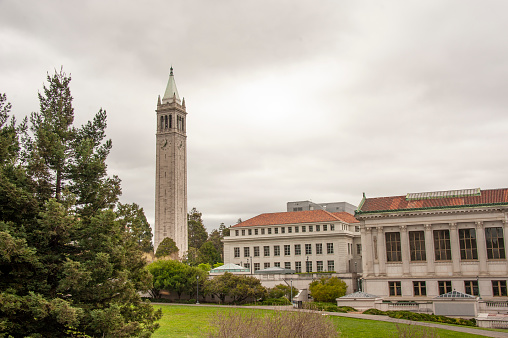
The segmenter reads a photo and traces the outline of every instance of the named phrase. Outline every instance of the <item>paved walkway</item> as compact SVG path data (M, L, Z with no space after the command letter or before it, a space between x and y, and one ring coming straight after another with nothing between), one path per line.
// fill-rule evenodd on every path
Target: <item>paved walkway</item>
M483 336L490 337L508 337L508 331L504 332L490 331L464 326L460 326L446 325L434 323L423 322L392 318L387 316L371 315L356 313L319 312L328 314L326 315L363 319L388 322L405 324L416 325L435 328L461 332ZM215 307L247 308L254 309L279 310L294 310L291 305L287 306L238 306L232 305L198 304L158 303L154 303L152 304L165 305L179 305L192 306Z

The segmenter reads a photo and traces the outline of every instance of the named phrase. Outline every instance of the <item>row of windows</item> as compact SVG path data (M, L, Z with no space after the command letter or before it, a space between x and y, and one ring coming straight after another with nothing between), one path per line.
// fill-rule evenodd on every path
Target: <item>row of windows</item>
M325 272L325 264L324 266L325 261L316 261L316 272ZM335 271L334 259L326 261L327 272ZM305 272L313 272L313 261L305 261ZM298 273L302 273L302 262L298 261L299 262L294 262L294 270ZM261 269L261 263L254 263L253 266L255 272ZM291 262L284 262L284 269L292 269ZM263 265L264 269L270 268L270 263L266 261ZM281 267L281 262L274 262L274 267ZM242 265L246 268L250 269L250 263L246 263Z
M326 243L326 254L334 254L334 243ZM302 248L301 244L294 244L294 255L302 255ZM323 244L318 242L315 246L315 254L323 254ZM312 255L312 244L305 244L304 248L305 252L305 255ZM280 256L281 252L281 246L276 244L273 248L273 252L274 256ZM285 256L291 256L291 245L284 245L283 248ZM253 246L253 257L260 257L260 246ZM270 246L263 246L263 257L270 257ZM234 247L234 257L239 259L240 255L240 247ZM244 247L244 257L250 257L250 247ZM348 254L353 254L353 244L348 243ZM361 255L361 244L356 244L356 254Z
M492 290L493 296L507 296L507 284L506 280L492 280ZM471 295L476 296L480 296L479 291L478 284L478 280L470 280L468 281L464 281L465 293ZM413 281L413 296L427 296L426 287L426 281ZM389 295L392 296L401 296L402 294L400 281L388 281ZM438 290L440 295L447 293L452 291L452 286L451 281L438 281Z
M315 254L323 254L323 243L315 243ZM326 243L326 254L334 254L334 243ZM302 244L294 244L294 255L302 255ZM281 245L273 245L273 256L281 256ZM285 256L291 256L291 245L283 245L283 251ZM312 244L305 244L304 249L305 255L312 255ZM253 246L253 257L260 257L260 246ZM263 257L270 257L270 246L263 246ZM250 257L250 247L243 247L243 257ZM234 247L234 257L239 259L240 255L240 247Z
M265 234L272 235L272 229L274 234L278 234L292 233L296 233L303 232L301 233L310 232L331 231L335 231L335 224L315 224L317 225L299 226L295 226L267 228L253 229L249 229L235 230L235 236L240 236L240 232L242 236L249 235L266 235ZM343 230L348 230L349 225L343 224L342 227ZM355 227L355 231L358 231Z
M505 259L505 252L503 230L500 226L499 227L485 228L485 240L488 259ZM476 229L472 228L467 228L458 230L459 235L460 253L461 259L466 260L478 260L476 233ZM451 251L450 236L449 230L433 230L434 253L436 261L448 261L452 259ZM425 238L424 231L408 231L409 238L410 256L411 261L426 261ZM393 262L402 261L401 244L400 232L385 232L387 262Z

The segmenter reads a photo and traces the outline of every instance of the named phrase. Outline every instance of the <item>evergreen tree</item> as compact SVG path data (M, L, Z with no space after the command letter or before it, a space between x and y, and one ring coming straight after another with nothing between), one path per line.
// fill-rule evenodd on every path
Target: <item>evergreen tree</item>
M155 254L156 258L165 257L169 257L167 256L173 257L177 256L179 250L176 244L172 238L168 237L167 237L163 239L163 240L159 245Z
M201 219L202 214L194 207L188 214L188 243L189 249L192 248L199 249L206 241L208 237L208 234L203 224L202 217Z
M155 321L162 315L140 299L139 292L148 290L152 277L146 269L142 251L148 237L145 216L139 207L122 205L114 210L120 191L120 180L116 177L108 177L105 163L112 141L105 141L106 113L101 110L92 121L79 128L73 127L74 113L69 86L70 79L62 70L53 76L48 76L48 83L40 97L40 111L31 115L29 128L26 120L18 127L15 122L7 123L9 108L4 95L0 96L0 198L0 314L0 330L8 336L18 337L31 336L65 337L72 336L132 337L147 336L157 328ZM24 139L20 146L19 135Z

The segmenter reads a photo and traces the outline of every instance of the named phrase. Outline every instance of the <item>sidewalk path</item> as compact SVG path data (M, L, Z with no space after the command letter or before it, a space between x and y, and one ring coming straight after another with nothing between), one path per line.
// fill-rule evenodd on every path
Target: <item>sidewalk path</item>
M472 334L489 337L500 337L498 338L508 337L508 331L506 332L491 331L473 328L474 327L447 325L433 323L414 321L409 320L392 318L387 316L362 314L356 313L343 313L318 311L321 313L333 316L337 316L362 319L372 320L405 324L416 325L435 328L467 333ZM175 305L213 307L249 308L250 309L281 310L287 310L291 311L294 310L291 305L285 306L243 306L227 305L205 304L188 304L166 303L153 303L151 304L164 305Z

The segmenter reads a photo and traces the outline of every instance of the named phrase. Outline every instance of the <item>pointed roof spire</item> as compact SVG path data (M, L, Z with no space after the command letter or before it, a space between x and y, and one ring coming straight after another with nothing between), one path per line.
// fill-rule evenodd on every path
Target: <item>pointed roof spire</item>
M172 102L173 98L175 98L176 102L180 103L180 100L173 73L173 67L171 67L170 70L170 74L167 86L162 101L162 103L167 103Z

